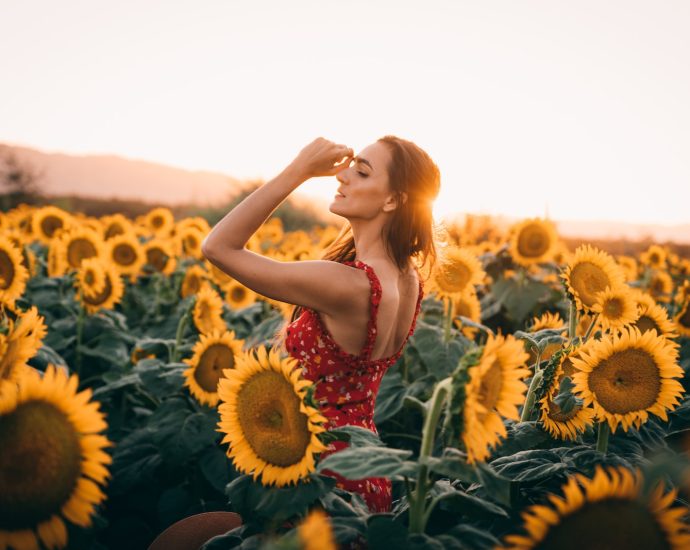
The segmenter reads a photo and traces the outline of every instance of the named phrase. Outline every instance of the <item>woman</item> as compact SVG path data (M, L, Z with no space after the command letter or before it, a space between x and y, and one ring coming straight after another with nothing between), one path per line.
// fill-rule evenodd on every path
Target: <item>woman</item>
M440 187L440 172L428 155L414 143L392 136L385 136L363 150L355 157L351 148L320 138L307 145L279 175L249 195L217 224L202 243L203 254L215 265L260 295L296 305L290 324L285 327L285 350L301 362L305 377L315 382L315 396L330 428L347 424L362 426L376 432L373 417L375 399L383 373L400 357L405 343L414 330L423 295L423 284L417 266L436 261L431 207ZM288 262L277 261L243 248L248 240L290 193L309 178L335 175L341 187L328 210L350 222L320 260ZM360 493L372 512L389 511L391 504L391 481L382 477L348 481L333 472L323 472L336 478L341 488ZM336 441L322 457L343 448L347 443Z

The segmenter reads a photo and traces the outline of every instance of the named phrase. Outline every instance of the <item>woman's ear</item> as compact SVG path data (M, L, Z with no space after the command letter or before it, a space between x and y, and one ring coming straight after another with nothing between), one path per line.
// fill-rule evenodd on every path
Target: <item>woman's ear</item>
M389 212L394 210L403 204L405 204L407 200L407 193L403 192L397 192L397 197L401 198L399 203L396 199L396 195L391 195L386 202L383 207L384 212Z

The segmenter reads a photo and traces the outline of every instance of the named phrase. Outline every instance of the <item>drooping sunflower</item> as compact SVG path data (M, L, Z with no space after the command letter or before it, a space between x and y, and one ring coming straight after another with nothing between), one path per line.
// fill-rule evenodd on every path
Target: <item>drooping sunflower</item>
M332 528L329 521L328 516L322 509L314 508L309 513L303 521L297 526L297 537L301 545L301 550L337 550Z
M106 257L118 270L121 274L128 275L133 282L135 280L146 260L145 254L141 245L137 237L132 233L128 233L111 237L106 243Z
M162 238L153 238L143 245L144 254L146 259L145 271L163 273L161 274L169 275L174 271L177 263L174 254L174 248L171 240Z
M196 264L190 266L186 269L184 278L182 282L180 291L182 299L199 292L203 285L208 279L208 274L203 267L203 266Z
M86 259L82 261L80 266L77 271L75 281L75 285L78 291L82 292L87 296L93 298L104 290L106 282L106 273L105 262L99 258L95 257Z
M557 246L558 237L555 229L551 221L535 218L521 221L512 228L511 232L512 236L509 249L511 255L514 261L520 265L527 266L551 261Z
M442 259L434 267L430 281L430 292L435 293L440 300L450 300L477 285L482 283L485 273L477 257L466 249L451 245L445 251Z
M639 310L639 316L633 325L645 334L647 331L654 330L659 334L667 338L674 338L677 336L675 324L671 321L665 308L656 303L652 297L640 291L632 293Z
M575 301L579 310L590 312L592 307L597 302L597 294L605 290L607 286L613 288L624 284L624 276L622 271L610 255L589 245L582 245L576 249L574 256L562 275L569 294Z
M120 301L124 293L124 285L118 269L106 261L92 257L89 262L99 262L105 274L105 281L102 290L95 294L80 293L77 297L90 315L96 313L101 309L113 309Z
M71 270L78 269L82 261L89 258L104 256L104 242L98 233L91 229L79 226L75 226L70 229L62 232L60 236L55 243L59 254L61 255L60 262L65 265L67 270Z
M670 300L673 289L673 281L670 275L664 270L654 270L651 275L648 286L648 290L651 296L656 300L662 302L669 302Z
M653 269L660 269L662 270L666 268L667 253L660 245L652 244L646 251L640 254L640 261Z
M566 324L561 317L560 313L544 312L541 316L533 318L529 325L530 332L537 332L546 329L552 329L565 328Z
M519 420L518 405L522 405L527 387L523 380L531 373L525 366L528 356L524 351L523 344L511 335L506 337L489 335L478 364L471 366L468 370L469 379L466 388L462 439L468 455L468 462L484 461L490 455L490 448L495 446L507 433L502 417Z
M224 286L225 301L232 310L241 310L256 302L257 298L257 294L253 291L240 283L234 279Z
M639 427L651 413L665 421L668 417L666 411L674 409L684 391L677 379L682 378L684 372L677 362L678 357L676 347L664 338L651 331L642 334L636 327L622 330L620 334L606 335L600 340L589 341L572 360L577 372L573 376L575 391L584 400L584 406L592 405L598 420L607 421L613 433L620 423L626 432L631 426Z
M39 315L36 307L32 305L30 309L19 313L16 319L8 321L6 334L2 335L3 344L0 353L0 380L7 379L13 380L25 371L27 362L38 352L47 333L47 329L43 317Z
M598 294L597 301L592 307L592 311L599 314L598 321L603 330L613 330L620 329L627 325L634 323L639 318L639 311L636 302L630 289L626 285L622 285L614 288L607 287L605 290Z
M473 288L457 296L453 300L453 318L454 322L467 338L473 339L479 329L465 325L459 317L465 317L474 322L481 323L481 304Z
M230 443L228 454L239 471L252 474L255 481L260 475L262 484L281 486L298 482L315 469L314 455L328 449L317 436L325 430L326 418L315 408L306 402L306 394L311 382L302 378L298 361L290 356L282 358L277 350L273 348L267 352L266 347L261 345L257 351L251 350L238 355L234 369L226 369L218 385L218 393L222 402L218 407L221 419L219 423L220 431L226 434L222 442Z
M215 330L209 334L202 334L193 349L193 358L182 360L191 367L184 372L185 384L196 399L201 403L214 407L219 402L218 389L218 382L222 378L224 369L235 369L236 359L242 352L245 340L237 339L234 332L225 330Z
M15 302L24 292L29 275L28 271L22 263L22 253L11 241L4 236L0 234L0 305L5 304L13 307Z
M222 331L226 329L225 321L222 316L223 310L223 301L216 291L209 284L205 284L197 294L192 317L197 330L202 334L209 334L217 330Z
M58 234L59 230L67 229L71 222L71 218L70 214L55 206L50 205L40 208L34 212L31 219L32 223L32 232L35 238L47 245Z
M663 484L659 483L647 497L643 498L643 479L638 470L634 473L623 467L609 467L605 469L597 465L592 480L580 474L573 475L561 489L563 497L552 494L547 495L549 503L530 506L523 514L525 535L510 535L506 537L504 549L517 550L528 550L533 548L572 550L593 548L610 549L643 550L664 548L679 550L690 547L690 536L682 518L686 511L680 507L670 508L678 492L674 489L665 494Z
M102 217L101 221L103 236L106 241L116 236L129 233L133 231L132 224L130 220L120 213L110 215Z
M174 226L174 217L170 209L163 207L157 207L147 213L144 218L144 224L154 234L165 236L169 235Z
M99 402L90 401L91 389L77 392L78 381L75 375L68 377L65 371L49 365L42 377L37 374L23 376L19 383L0 381L0 510L0 548L39 548L39 542L47 548L64 548L67 544L67 531L65 520L82 527L89 527L97 506L106 498L101 488L110 476L106 465L111 464L111 457L103 450L111 444L106 437L98 433L107 428L103 413L99 411Z
M571 358L574 352L570 352L561 355L555 375L550 386L539 402L540 413L539 418L544 427L552 436L566 440L572 440L585 431L587 427L592 425L595 411L590 407L586 407L581 403L575 403L567 413L554 401L559 392L561 382L566 377L572 378L575 372Z

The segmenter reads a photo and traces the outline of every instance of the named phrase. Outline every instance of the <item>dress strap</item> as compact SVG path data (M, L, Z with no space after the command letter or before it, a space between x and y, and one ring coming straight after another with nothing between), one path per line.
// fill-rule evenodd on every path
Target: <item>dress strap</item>
M360 356L364 360L369 360L373 349L377 334L377 328L376 323L378 310L381 299L382 291L381 283L372 267L365 263L359 260L353 261L346 261L342 263L346 265L351 265L359 269L363 269L366 273L369 279L370 285L370 313L367 328L367 336L365 344Z

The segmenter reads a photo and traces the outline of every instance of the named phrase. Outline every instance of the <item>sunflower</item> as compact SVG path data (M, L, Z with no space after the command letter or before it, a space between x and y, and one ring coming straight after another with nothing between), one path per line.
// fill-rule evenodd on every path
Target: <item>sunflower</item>
M121 274L128 275L133 282L135 280L146 260L145 254L141 245L135 234L131 233L114 236L106 242L106 257L118 270Z
M588 245L583 245L577 248L571 262L564 271L563 276L568 292L575 301L579 310L589 312L597 300L597 294L605 290L607 286L612 288L624 284L624 276L621 269L609 254Z
M666 251L658 245L652 243L647 251L640 254L640 261L653 269L665 269L666 265L667 255Z
M170 209L163 207L157 207L147 213L144 218L144 225L153 233L157 235L166 236L170 234L174 226L174 217Z
M201 265L195 264L187 268L181 286L180 292L182 298L197 294L209 277L208 274Z
M481 304L473 288L469 291L464 292L459 295L454 297L452 302L453 306L453 320L457 327L462 330L463 334L469 339L473 339L479 329L469 326L465 326L461 319L459 319L460 316L465 317L474 322L481 323Z
M666 309L656 303L652 297L640 291L633 294L638 306L640 314L634 324L641 332L645 333L651 330L655 330L658 334L667 338L673 338L677 336L675 324L670 320Z
M222 316L223 310L223 301L216 291L207 282L196 295L196 299L193 311L193 321L198 331L202 334L208 334L216 330L222 331L226 329L226 326Z
M20 297L24 292L29 275L27 268L22 263L22 255L20 250L8 239L4 236L0 234L0 305L5 304L13 306L16 299Z
M172 242L168 239L160 238L154 238L143 244L143 249L146 260L146 266L144 270L150 272L156 272L169 275L175 270L176 264Z
M75 226L69 230L62 232L59 238L54 241L58 253L61 257L60 262L68 270L77 269L85 258L104 257L104 242L98 233L91 229L79 226Z
M99 257L84 259L76 273L75 285L77 289L93 299L104 290L106 282L106 271L104 262Z
M549 387L539 403L540 412L539 418L547 432L554 437L566 440L574 440L579 433L583 433L593 422L594 412L591 407L584 407L582 403L576 403L568 412L564 412L554 400L559 393L561 381L566 377L572 378L575 371L572 361L573 351L562 355L558 363L555 375Z
M130 220L120 213L116 213L116 214L105 216L101 219L102 230L104 239L108 240L116 236L126 234L132 232L133 229Z
M222 287L229 283L234 279L230 276L208 260L204 260L204 265L206 269L210 275L210 277L218 286Z
M643 334L633 327L598 341L593 340L581 349L577 357L572 357L573 365L578 371L572 376L576 391L584 401L584 406L593 405L597 420L608 422L613 433L620 423L626 432L631 426L638 427L647 420L650 412L665 421L667 417L666 411L675 408L684 391L682 385L675 379L683 377L683 371L677 362L677 351L673 344L651 330Z
M598 321L603 330L609 330L620 329L627 325L634 323L639 318L639 313L635 299L626 284L612 289L608 287L597 296L597 301L592 307L592 311L599 314Z
M0 383L0 506L3 512L0 516L0 548L39 548L39 542L47 548L61 548L67 546L67 531L65 520L82 527L89 527L96 508L105 498L101 488L110 475L106 465L111 463L111 457L103 450L112 443L104 436L97 433L107 429L103 413L99 411L99 403L90 401L91 389L77 392L78 381L75 375L68 377L65 371L49 365L42 377L36 374L22 377L18 384L6 381Z
M686 296L684 303L680 308L677 314L674 319L675 319L677 331L681 334L687 337L690 337L690 300Z
M256 302L257 294L253 291L240 283L239 281L232 280L224 286L225 301L232 310L241 310Z
M551 261L557 246L558 237L556 231L551 222L535 218L524 220L513 227L511 231L512 235L509 248L511 256L516 263L525 266Z
M648 285L648 290L650 294L655 300L663 302L670 302L670 296L673 290L673 281L670 275L664 270L654 270L651 275Z
M622 268L626 281L631 282L636 281L638 277L638 266L637 261L632 256L621 255L617 257L617 261L618 265Z
M68 228L71 222L71 215L56 206L46 206L37 210L33 215L31 219L32 223L32 232L35 237L43 243L47 245L58 234L60 230Z
M201 246L206 234L195 227L187 227L176 233L177 247L180 255L197 259L202 259L203 256Z
M644 497L643 479L638 470L634 473L623 467L609 467L605 469L597 465L592 480L580 474L573 475L561 489L564 497L548 494L549 505L532 505L522 514L526 535L510 535L506 537L504 549L525 550L536 548L558 548L564 550L586 548L641 550L664 548L678 550L690 547L690 536L682 519L686 511L681 507L670 508L678 493L675 489L665 494L663 483L658 483L648 497Z
M99 262L102 269L105 275L105 281L102 290L95 294L89 294L85 292L77 297L90 315L96 313L101 309L113 309L120 301L124 293L124 285L119 272L116 268L104 260L93 258L89 262ZM86 264L91 266L92 264Z
M336 550L337 548L334 538L333 532L327 514L321 509L315 507L297 527L297 536L303 550Z
M0 380L7 379L15 379L26 369L28 361L37 354L47 333L47 329L43 317L39 315L36 307L32 306L29 310L19 313L16 319L8 321L6 333L2 335L3 346L0 355Z
M205 218L198 216L193 217L188 217L181 220L176 224L172 234L178 235L189 227L197 229L200 233L206 234L210 232L210 228L209 224Z
M529 325L529 331L533 333L541 330L565 328L565 323L558 313L547 312L538 317L533 318ZM541 354L540 361L548 361L562 346L562 342L554 342L546 345ZM525 347L528 353L528 364L532 364L536 362L536 353L532 346L525 342ZM562 336L567 336L567 329L562 332Z
M486 459L490 453L489 447L495 446L507 433L501 417L519 420L518 405L522 404L527 388L523 380L530 372L524 365L528 358L522 343L511 335L506 337L489 335L478 363L468 369L469 380L466 389L462 438L468 454L468 462L472 463Z
M283 238L284 234L283 225L281 219L277 217L272 217L267 221L257 230L256 234L262 242L267 240L270 245L279 243Z
M313 384L309 381L302 379L298 361L290 356L282 358L276 348L269 351L262 345L255 354L252 349L237 356L235 369L226 369L218 385L218 393L222 402L218 407L221 419L219 423L220 431L226 434L222 442L229 442L228 456L233 459L234 466L241 472L252 473L255 481L259 475L264 485L283 486L305 478L315 469L314 455L328 449L317 436L327 429L322 425L328 421L318 410L306 403L307 388Z
M449 246L445 252L442 260L435 265L431 279L431 292L435 292L440 300L451 300L455 297L470 289L475 285L481 284L485 275L478 258L466 249L455 246Z
M236 358L243 350L244 340L237 339L234 332L225 329L214 331L208 334L202 334L193 349L193 357L182 361L190 366L184 373L185 379L185 386L189 387L191 393L200 403L215 407L219 401L218 390L218 383L223 375L223 369L231 369L235 367Z

